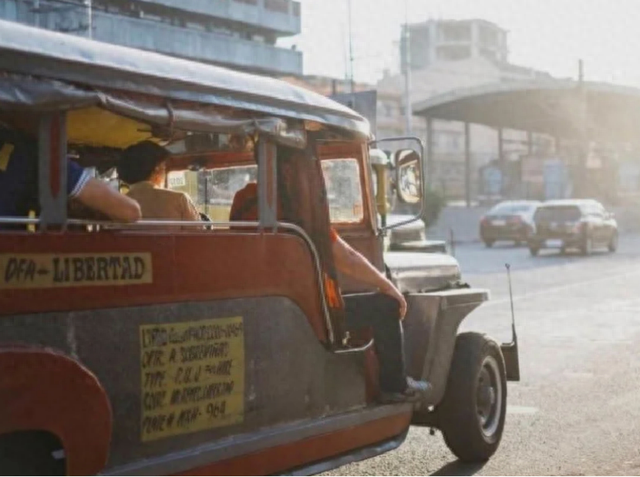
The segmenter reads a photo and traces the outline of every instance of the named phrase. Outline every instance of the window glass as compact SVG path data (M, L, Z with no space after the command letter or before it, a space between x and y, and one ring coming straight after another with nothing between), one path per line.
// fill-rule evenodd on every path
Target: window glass
M215 222L228 222L233 199L236 193L250 182L257 182L257 165L249 165L194 172L190 171L171 171L168 176L168 188L184 192L190 196L199 211L205 213Z
M322 166L327 193L330 211L331 223L357 223L362 221L364 216L363 207L362 189L360 179L360 171L358 162L354 159L332 159L322 161Z

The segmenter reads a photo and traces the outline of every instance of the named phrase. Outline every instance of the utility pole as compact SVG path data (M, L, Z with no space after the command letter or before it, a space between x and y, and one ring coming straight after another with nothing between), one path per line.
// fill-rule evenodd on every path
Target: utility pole
M35 23L35 27L40 27L40 0L34 0Z
M578 93L579 111L580 115L579 120L579 153L580 155L578 163L579 178L578 191L578 195L585 195L587 186L587 164L589 153L588 122L588 110L586 89L584 83L584 67L583 60L579 58L578 67Z
M354 75L354 60L353 49L352 26L352 9L351 0L347 0L348 14L348 23L349 45L349 77L350 91L352 94L355 93Z
M87 6L88 20L88 28L87 26L88 34L88 38L92 40L93 34L93 25L92 4L92 0L85 0L85 5Z
M411 99L411 63L410 38L408 4L408 0L405 0L405 9L404 38L404 64L405 86L404 96L405 110L405 135L410 136L412 135L412 116L413 118Z

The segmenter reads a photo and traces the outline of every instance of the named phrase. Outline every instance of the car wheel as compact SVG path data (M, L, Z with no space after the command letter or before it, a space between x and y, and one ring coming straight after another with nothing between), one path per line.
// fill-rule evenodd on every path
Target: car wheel
M437 408L439 426L449 449L463 462L482 462L487 460L496 452L501 440L505 423L507 395L506 374L504 360L498 344L493 340L482 334L472 332L461 334L457 337L444 398Z
M494 241L492 240L484 240L484 243L487 248L491 248L494 244Z
M608 245L608 248L609 252L613 253L617 251L619 239L618 233L616 230L612 236Z
M590 235L586 235L580 248L580 251L583 256L590 256L593 250L593 240L591 236Z
M538 254L540 249L538 248L540 247L532 246L530 244L529 249L531 256L536 257Z

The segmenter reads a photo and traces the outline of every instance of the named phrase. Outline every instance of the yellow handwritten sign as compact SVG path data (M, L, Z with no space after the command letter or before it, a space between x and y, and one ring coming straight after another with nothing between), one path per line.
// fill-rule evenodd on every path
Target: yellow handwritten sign
M244 415L244 333L242 316L189 322L140 326L141 374L141 440L145 442L156 439L241 423Z
M72 254L0 254L0 289L16 289L49 288L80 286L104 286L146 284L153 283L152 257L150 253L90 253L84 254L74 253Z
M7 167L8 167L11 156L14 150L14 145L7 143L5 143L0 150L0 171L6 171Z

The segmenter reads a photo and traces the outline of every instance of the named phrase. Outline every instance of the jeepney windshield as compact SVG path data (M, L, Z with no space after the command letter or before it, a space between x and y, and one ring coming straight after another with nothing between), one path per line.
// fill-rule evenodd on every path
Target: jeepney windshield
M362 221L364 216L360 169L358 160L350 158L341 158L337 159L327 159L322 161L322 167L327 193L330 212L331 223L358 223Z
M257 165L245 165L201 171L173 171L168 174L168 185L170 189L187 193L191 198L200 212L208 215L213 222L228 222L234 195L248 183L257 181Z

